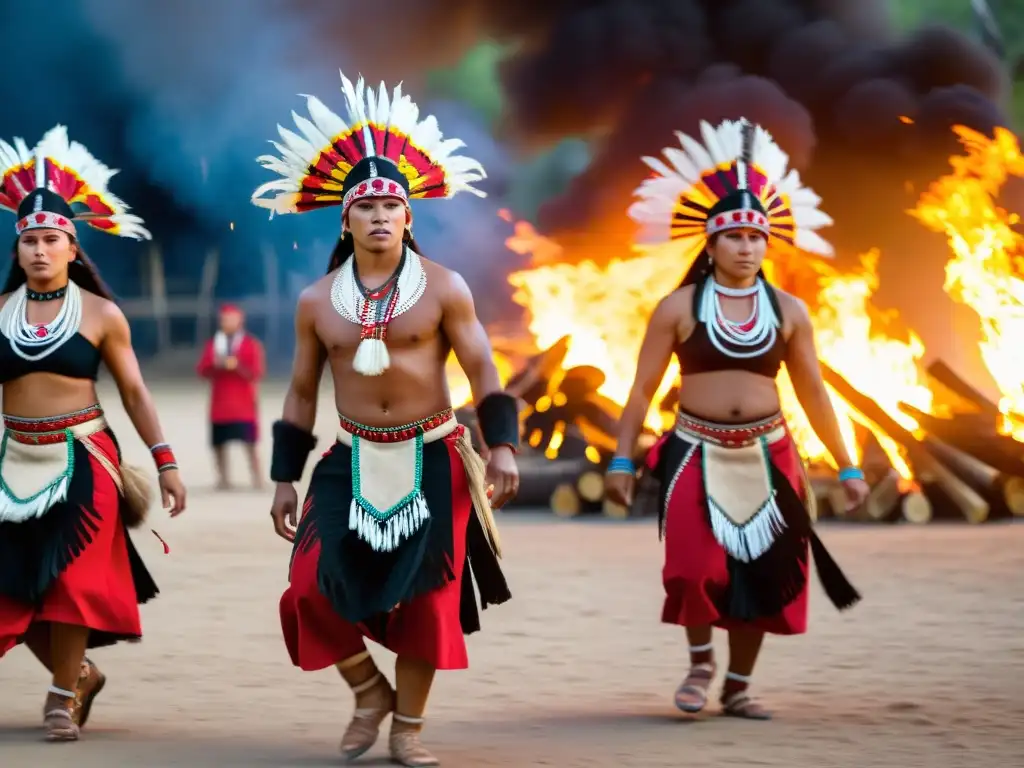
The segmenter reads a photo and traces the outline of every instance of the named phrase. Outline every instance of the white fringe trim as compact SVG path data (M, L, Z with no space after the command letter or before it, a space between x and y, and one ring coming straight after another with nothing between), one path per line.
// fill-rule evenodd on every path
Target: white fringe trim
M777 503L775 491L772 495L751 519L741 526L737 525L713 499L707 498L711 527L715 538L732 557L744 563L748 563L758 559L766 553L778 537L787 527Z
M0 489L0 522L12 522L17 523L40 517L50 510L53 506L66 500L71 478L65 475L27 502L20 501L12 497L6 490Z
M430 516L425 497L421 491L407 504L392 514L384 521L379 520L353 499L350 508L349 528L357 533L358 537L367 543L377 552L390 552L396 550L401 543L415 533Z

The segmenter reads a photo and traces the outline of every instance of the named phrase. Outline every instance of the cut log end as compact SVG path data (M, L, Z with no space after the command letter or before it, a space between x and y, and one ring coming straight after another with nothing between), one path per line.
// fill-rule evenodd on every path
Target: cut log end
M1024 517L1024 478L1016 477L1011 477L1006 480L1003 488L1003 494L1008 508L1015 517Z
M550 507L557 517L570 518L578 516L582 510L582 501L573 483L562 483L555 488L551 496L550 503Z
M914 491L904 495L900 503L901 515L904 520L910 523L917 524L924 524L928 523L932 520L933 512L931 503L924 494L919 491Z
M629 508L608 499L604 499L602 506L603 516L614 519L627 519L629 516Z
M582 473L576 482L576 488L581 498L590 502L597 502L601 500L604 494L604 478L598 471L587 471Z
M894 470L889 470L872 488L861 512L861 516L871 520L880 521L890 518L899 503L901 495L899 474Z

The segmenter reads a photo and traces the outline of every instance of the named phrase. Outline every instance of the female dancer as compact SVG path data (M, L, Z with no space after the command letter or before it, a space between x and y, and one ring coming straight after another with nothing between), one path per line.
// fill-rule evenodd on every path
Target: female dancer
M662 300L654 312L641 349L636 376L622 419L617 451L605 478L609 496L625 505L633 501L636 477L632 459L639 430L673 353L677 355L682 371L676 429L662 438L647 455L643 497L659 502L659 526L667 547L662 579L666 595L661 621L686 627L692 668L674 696L677 708L691 714L704 709L715 672L711 626L728 629L730 660L721 700L725 715L768 720L769 712L748 696L747 689L765 632L794 635L807 631L809 542L824 590L839 609L852 606L859 598L813 532L803 465L782 416L775 380L783 361L812 426L841 468L839 475L851 506L861 504L869 492L864 477L848 456L821 376L808 310L800 300L768 285L760 269L771 237L781 245L831 255L831 247L812 231L832 221L816 208L819 198L801 185L797 172L785 173L788 159L765 130L742 121L701 126L705 145L679 133L685 151L665 149L669 163L644 158L657 175L641 184L630 215L650 228L649 234L693 262L681 286Z
M185 493L172 452L163 441L160 425L131 345L129 326L79 244L75 221L83 221L104 232L141 239L150 237L139 218L126 212L128 207L105 189L111 173L58 125L30 152L20 138L12 145L0 141L0 205L17 214L13 262L0 298L0 366L4 427L0 445L0 656L22 641L53 674L44 709L44 724L49 741L75 741L106 678L84 656L86 649L142 637L138 606L158 593L126 530L143 522L149 501L145 481L136 470L121 464L119 448L98 404L95 383L101 359L112 374L133 424L152 450L165 506L174 517L184 509Z

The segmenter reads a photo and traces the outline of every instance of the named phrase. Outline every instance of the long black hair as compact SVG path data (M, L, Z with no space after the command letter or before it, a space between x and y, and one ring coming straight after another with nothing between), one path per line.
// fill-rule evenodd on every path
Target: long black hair
M68 264L69 279L73 281L81 288L110 301L115 301L114 295L106 285L102 279L97 268L87 255L76 238L68 233L69 242L76 248L76 259ZM0 293L7 294L12 292L27 282L27 275L18 260L18 238L16 238L12 248L12 261L6 281Z
M354 255L355 249L354 244L354 240L350 232L344 231L339 238L332 252L329 263L325 274L329 274L343 264L345 260ZM403 242L419 255L423 255L423 253L409 230L405 230L403 237Z

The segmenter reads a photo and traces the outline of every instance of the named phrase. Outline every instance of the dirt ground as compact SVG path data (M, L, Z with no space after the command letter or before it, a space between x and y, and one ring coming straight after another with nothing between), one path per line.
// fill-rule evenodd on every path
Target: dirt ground
M802 637L769 639L756 674L756 693L777 712L773 723L742 722L713 715L686 723L671 706L671 694L686 669L683 631L659 624L661 555L654 526L648 522L562 521L541 513L507 513L501 517L513 602L483 614L484 631L469 639L472 669L438 676L424 738L448 766L724 767L739 766L937 768L1024 764L1024 525L823 528L823 537L866 599L848 615L834 612L815 583L810 634ZM78 766L337 766L337 741L352 711L351 697L332 671L305 675L291 666L278 630L277 601L286 581L288 546L272 534L268 492L213 493L202 390L183 383L154 387L157 403L191 491L189 511L175 522L154 514L154 526L172 547L169 557L148 531L134 536L163 593L143 610L145 640L94 653L110 680L78 745L42 744L39 724L47 677L29 653L19 647L0 663L0 767L13 768L69 763ZM104 393L129 459L148 459L112 394ZM264 433L281 407L280 387L265 394ZM331 433L332 410L325 399L318 428L324 442ZM387 764L383 739L363 764ZM233 454L235 478L246 480L241 454ZM391 665L390 653L374 650L380 664ZM724 659L724 636L715 635Z

